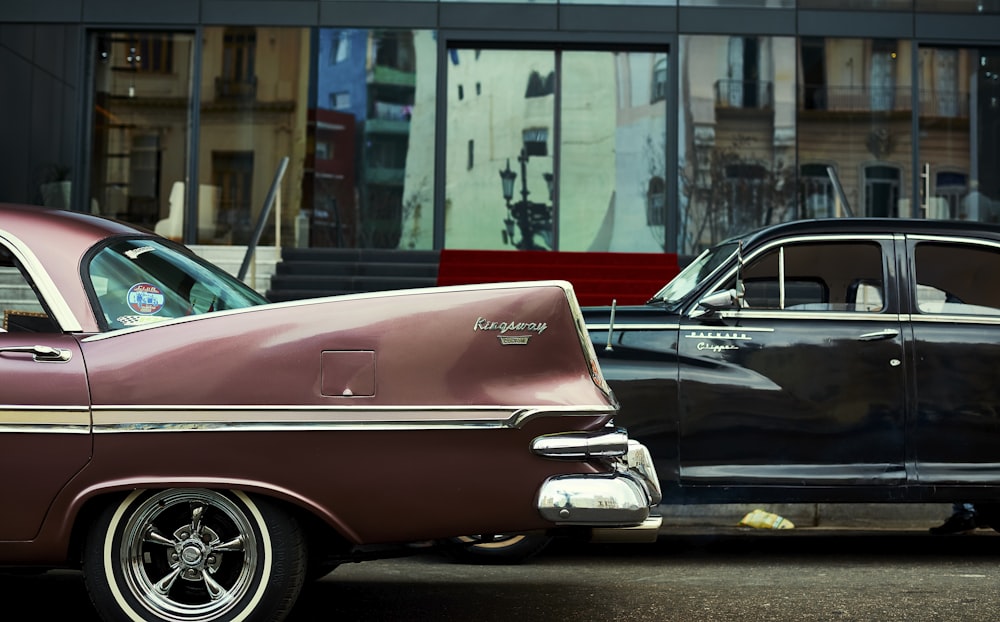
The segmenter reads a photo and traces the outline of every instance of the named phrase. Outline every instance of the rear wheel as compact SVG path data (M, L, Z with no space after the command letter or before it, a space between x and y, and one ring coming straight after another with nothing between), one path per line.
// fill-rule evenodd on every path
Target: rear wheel
M254 499L241 492L223 492L201 489L173 489L160 491L137 491L105 509L93 526L85 545L83 564L86 584L96 607L105 619L182 622L230 622L275 621L283 619L292 607L302 586L306 565L305 541L295 520L265 500Z
M450 540L444 547L445 555L455 561L463 563L490 564L516 564L521 563L540 553L551 541L551 536L514 534L512 535L480 536L467 536Z

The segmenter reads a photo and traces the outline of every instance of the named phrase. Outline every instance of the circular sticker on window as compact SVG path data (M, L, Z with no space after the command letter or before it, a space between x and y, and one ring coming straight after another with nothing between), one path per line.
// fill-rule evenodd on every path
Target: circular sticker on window
M133 285L128 291L127 296L127 302L130 308L137 313L143 315L152 315L157 313L163 308L165 299L163 292L157 287L151 283L144 282Z

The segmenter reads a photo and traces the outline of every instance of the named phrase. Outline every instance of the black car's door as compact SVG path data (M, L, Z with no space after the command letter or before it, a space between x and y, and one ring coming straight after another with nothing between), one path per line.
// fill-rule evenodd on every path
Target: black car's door
M681 484L812 487L837 485L880 486L904 482L904 372L893 236L811 237L775 242L746 254L743 266L718 283L713 291L736 286L737 277L745 288L746 308L685 319L680 328L679 448Z
M940 236L908 236L906 247L909 259L910 285L904 301L911 308L915 405L912 432L912 450L919 483L927 485L968 484L976 485L1000 483L1000 301L1000 244L989 241L976 241Z

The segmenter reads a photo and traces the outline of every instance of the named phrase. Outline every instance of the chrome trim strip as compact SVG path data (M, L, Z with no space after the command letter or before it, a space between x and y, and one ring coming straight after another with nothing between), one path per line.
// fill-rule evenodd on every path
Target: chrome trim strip
M519 428L535 418L551 416L614 416L615 410L611 405L507 407L479 406L228 406L203 405L110 405L93 407L94 432L99 433L141 431L289 431L349 429L373 430L500 428Z
M907 317L910 322L921 323L947 323L970 324L1000 325L1000 317L979 315L943 315L933 314L923 315L911 314Z
M900 314L854 311L794 311L782 310L749 312L745 311L723 311L718 314L722 317L727 319L754 320L765 319L769 320L786 319L834 320L851 320L871 322L891 322L896 321L900 318ZM741 328L731 330L749 330Z
M646 323L642 324L632 324L619 322L614 325L615 332L626 332L632 330L677 330L680 326L678 323L670 324ZM610 331L610 324L592 324L588 323L586 328L590 331Z
M40 262L28 246L18 238L6 231L0 229L0 239L11 251L29 274L55 320L64 332L82 332L82 326L60 293L49 275Z
M61 434L89 434L91 427L90 414L88 408L73 406L28 406L0 404L0 434L13 433L21 434L28 433Z

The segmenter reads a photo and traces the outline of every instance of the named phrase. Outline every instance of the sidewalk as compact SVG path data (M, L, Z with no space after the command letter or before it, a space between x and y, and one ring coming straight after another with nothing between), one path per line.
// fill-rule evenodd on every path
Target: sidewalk
M874 529L913 530L925 531L929 528L940 524L951 515L951 504L920 504L899 503L895 504L728 504L706 505L660 505L658 511L663 518L661 532L676 527L737 527L740 520L748 513L756 509L761 509L778 515L793 522L796 528L843 529L870 530Z

